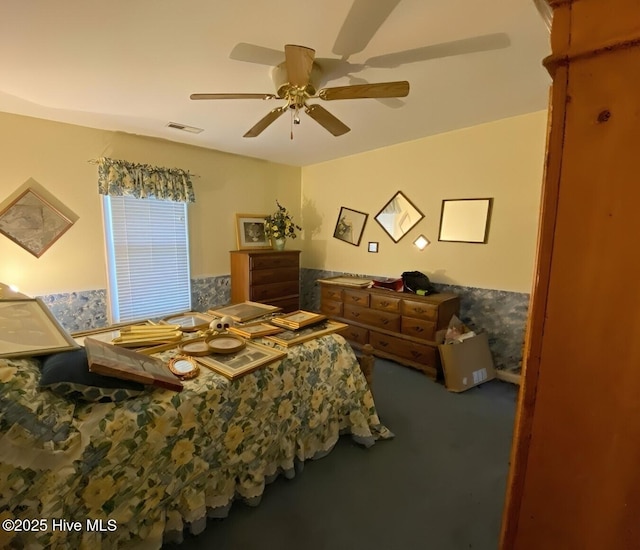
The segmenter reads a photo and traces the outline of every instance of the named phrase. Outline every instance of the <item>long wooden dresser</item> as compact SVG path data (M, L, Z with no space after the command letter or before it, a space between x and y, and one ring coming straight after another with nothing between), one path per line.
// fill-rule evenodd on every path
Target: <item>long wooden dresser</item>
M459 314L460 300L458 295L450 293L438 293L427 296L370 288L357 288L345 285L338 285L319 280L321 288L321 312L331 318L348 324L348 328L341 333L355 349L360 349L367 344L371 344L375 355L418 369L435 379L443 376L436 341L436 332L447 328L451 316Z
M230 252L231 272L231 303L239 303L245 301L260 302L280 307L286 312L298 310L300 302L299 250L276 251L270 250L241 250Z

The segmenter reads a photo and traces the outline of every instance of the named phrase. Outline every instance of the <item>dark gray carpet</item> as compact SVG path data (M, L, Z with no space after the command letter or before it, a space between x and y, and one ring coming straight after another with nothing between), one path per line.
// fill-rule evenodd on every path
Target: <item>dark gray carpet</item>
M493 550L497 549L518 387L495 380L460 394L451 393L419 372L377 358L374 379L374 395L381 420L397 435L393 440L377 442L371 449L361 448L344 435L328 457L304 463L304 471L291 480L280 478L266 488L261 504L253 508L237 502L226 519L210 519L205 531L197 536L186 535L183 544L165 546L182 550L198 549L233 550L379 550L460 550L464 549Z

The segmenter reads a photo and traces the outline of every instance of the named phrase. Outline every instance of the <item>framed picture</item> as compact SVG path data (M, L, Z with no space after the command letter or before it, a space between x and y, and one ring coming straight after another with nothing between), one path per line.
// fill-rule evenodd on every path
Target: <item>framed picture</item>
M248 339L260 338L261 337L278 333L284 330L284 329L268 323L259 322L259 323L248 324L237 326L229 327L228 331L231 333L236 334Z
M306 342L319 337L346 329L349 325L333 321L327 321L322 323L298 330L289 330L273 335L268 336L265 338L280 345L287 347Z
M230 316L235 322L244 322L259 318L259 317L281 311L280 307L249 301L230 305L215 309L208 310L208 313L217 317Z
M263 249L268 249L272 247L270 240L267 236L265 230L265 221L266 215L252 214L236 214L236 226L237 246L238 250Z
M197 362L226 377L232 380L249 373L265 365L283 358L287 355L286 352L262 345L250 342L247 342L245 347L236 353L223 355L208 355L195 358Z
M438 241L476 243L487 243L489 227L493 198L479 198L477 199L458 199L442 200L442 206Z
M0 212L0 232L30 253L38 258L47 250L72 226L73 222L33 190L28 188Z
M363 233L366 222L368 218L368 214L341 206L334 232L333 237L358 247L359 246Z
M0 357L22 357L48 354L80 348L70 335L64 330L44 303L39 298L33 299L15 299L0 300Z
M165 318L160 321L163 324L178 325L183 332L193 332L201 330L205 330L209 328L210 323L214 320L214 316L199 312L188 312L180 314L175 314Z
M368 245L368 252L373 253L378 253L378 242L369 242Z
M271 323L284 328L295 330L314 324L318 323L326 319L326 315L300 310L298 310L291 313L271 319Z
M381 210L376 216L375 219L396 244L403 237L420 221L424 218L424 214L399 190Z
M97 340L87 336L84 342L90 371L106 376L142 383L176 391L182 391L183 387L180 381L169 371L168 367L161 359L138 353L134 351Z

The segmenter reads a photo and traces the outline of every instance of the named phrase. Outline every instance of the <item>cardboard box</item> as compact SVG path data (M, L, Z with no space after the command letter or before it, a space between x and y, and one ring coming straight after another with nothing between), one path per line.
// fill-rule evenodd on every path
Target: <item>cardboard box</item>
M496 378L496 372L489 347L487 333L480 333L459 343L447 344L439 344L439 348L444 374L446 388L453 392L462 392L490 380Z

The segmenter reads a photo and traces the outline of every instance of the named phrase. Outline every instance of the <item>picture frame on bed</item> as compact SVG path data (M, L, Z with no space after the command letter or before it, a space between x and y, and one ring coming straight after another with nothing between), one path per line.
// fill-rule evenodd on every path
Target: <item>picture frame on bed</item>
M75 223L43 197L29 187L0 212L0 232L8 238L36 257L40 257Z
M274 335L266 336L266 339L285 347L289 347L330 334L338 332L348 328L348 324L328 320L322 323L298 330L288 330Z
M215 354L204 356L200 356L195 358L198 363L231 380L234 380L258 369L266 365L286 357L287 352L267 346L251 342L247 342L245 347L236 353L230 354Z
M44 355L70 350L79 349L79 345L74 340L64 329L56 319L46 305L39 298L27 299L22 298L18 299L0 299L0 358L21 357Z
M272 245L270 240L266 233L266 214L240 214L236 213L236 228L237 250L271 249Z
M260 317L281 311L282 308L258 302L246 301L240 303L224 306L214 309L209 309L208 313L216 317L230 316L235 322L244 322L256 319Z

